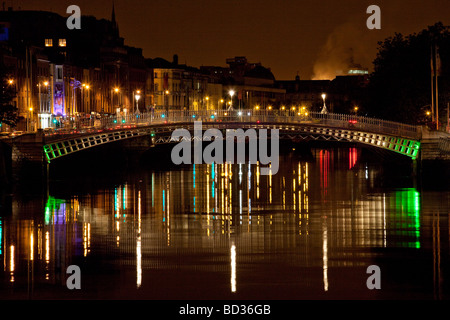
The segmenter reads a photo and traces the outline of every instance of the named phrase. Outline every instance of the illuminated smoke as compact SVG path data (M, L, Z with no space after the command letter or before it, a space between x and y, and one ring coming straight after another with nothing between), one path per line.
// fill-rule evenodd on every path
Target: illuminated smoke
M312 80L332 80L338 75L347 74L349 68L356 66L360 64L365 67L371 67L375 57L373 49L376 47L376 39L369 39L374 41L368 41L367 37L373 37L367 29L359 27L354 23L347 23L338 27L329 35L325 44L322 48L314 65ZM372 42L373 46L367 46L368 42Z

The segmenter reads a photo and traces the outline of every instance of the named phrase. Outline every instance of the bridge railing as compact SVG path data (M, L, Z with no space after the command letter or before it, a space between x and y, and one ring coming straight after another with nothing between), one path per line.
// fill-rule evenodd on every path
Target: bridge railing
M352 115L310 112L297 112L290 110L253 110L244 109L240 110L203 110L199 111L185 110L169 110L171 111L160 110L137 114L132 114L113 116L97 119L83 119L65 122L62 127L57 130L52 134L82 134L117 128L124 128L168 123L202 121L209 122L276 123L284 123L288 124L305 123L342 128L357 129L372 132L406 137L419 139L421 135L421 128L417 126L378 119Z

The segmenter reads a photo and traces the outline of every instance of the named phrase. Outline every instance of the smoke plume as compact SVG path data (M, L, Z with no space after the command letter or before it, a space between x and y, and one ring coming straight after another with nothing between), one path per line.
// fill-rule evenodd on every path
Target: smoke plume
M374 48L367 46L367 37L370 37L370 31L364 27L358 26L354 23L347 23L338 27L329 35L325 44L322 48L314 65L312 80L333 80L337 75L346 74L349 68L356 66L361 66L366 68L370 68L374 57ZM374 43L376 47L376 40Z

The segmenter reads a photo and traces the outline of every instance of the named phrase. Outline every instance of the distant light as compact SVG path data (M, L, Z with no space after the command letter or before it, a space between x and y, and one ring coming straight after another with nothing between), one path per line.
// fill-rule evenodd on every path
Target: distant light
M229 93L231 97L233 97L235 93L235 91L234 90L230 90Z
M119 88L116 87L114 90L117 94L119 92Z
M214 119L216 117L213 115L211 115L211 119Z
M246 114L249 116L252 114L249 112Z
M196 117L195 113L193 116L192 114L192 118L195 118Z
M161 117L164 118L165 118L165 114L162 114Z
M242 116L242 112L239 111L238 114L238 116Z

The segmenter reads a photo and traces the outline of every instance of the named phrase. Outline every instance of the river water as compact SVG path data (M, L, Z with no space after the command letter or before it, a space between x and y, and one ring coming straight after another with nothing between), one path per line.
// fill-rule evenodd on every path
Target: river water
M439 188L425 187L414 176L409 164L394 164L371 152L353 147L312 148L308 156L293 150L284 151L280 159L280 168L277 174L265 176L259 174L259 165L229 164L154 167L150 166L136 167L128 172L109 170L105 176L87 172L65 179L53 179L44 194L23 188L19 191L3 195L0 219L0 254L2 265L0 273L0 299L384 299L449 299L450 187ZM70 264L80 267L81 290L68 290L66 283ZM379 284L379 288L369 289L370 285ZM368 266L377 266L374 274Z

